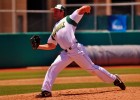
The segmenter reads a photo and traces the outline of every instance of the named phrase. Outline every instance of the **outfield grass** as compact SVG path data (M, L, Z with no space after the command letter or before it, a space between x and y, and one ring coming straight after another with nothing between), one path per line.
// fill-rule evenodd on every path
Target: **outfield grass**
M21 71L20 70L17 72L0 72L0 80L4 80L15 79L24 79L37 78L43 78L44 77L46 72L44 71L32 71L34 72L30 71L31 72Z
M21 86L0 86L0 96L5 95L21 94L30 93L36 92L40 92L41 85L21 85L23 86L19 85ZM107 87L114 87L114 85L105 83L98 82L96 83L78 83L62 84L54 84L53 89L53 91L58 90L72 89L87 88L92 88ZM131 87L135 86L133 87L140 87L140 82L132 82L134 83L130 82L127 82L125 83L127 87L131 86Z
M44 78L46 71L47 70L32 71L28 72L24 71L20 71L20 70L17 72L0 72L0 80L4 80L15 79L23 79L38 78ZM78 70L64 70L57 76L60 77L68 77L83 76L91 76L91 74L90 74L84 70L80 69ZM107 70L110 72L116 74L140 74L140 68L112 68L111 70L111 68Z
M30 71L20 71L20 70L17 72L18 71L14 72L0 72L0 80L18 79L22 79L37 78L44 78L46 71L44 70L32 71L28 72ZM41 85L20 85L18 86L0 86L0 95L5 95L20 94L36 92L39 92L41 87ZM95 83L79 83L63 84L54 84L53 89L54 90L60 90L69 89L86 88L92 88L103 87L107 87L114 86L111 84L107 84L102 82L99 82ZM81 69L77 69L79 70L64 70L60 73L58 77L67 77L84 76L91 76L90 74L85 71ZM123 74L140 74L140 68L112 68L114 69L109 68L108 71L112 73ZM140 87L140 82L125 82L126 86L135 86Z

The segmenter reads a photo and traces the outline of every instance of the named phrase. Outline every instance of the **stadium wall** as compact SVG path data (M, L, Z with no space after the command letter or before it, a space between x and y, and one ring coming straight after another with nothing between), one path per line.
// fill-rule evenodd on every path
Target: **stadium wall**
M57 48L54 50L50 51L36 50L32 50L30 43L30 40L31 36L35 35L35 34L40 36L41 38L41 44L42 44L46 43L48 38L50 34L50 32L42 32L44 33L38 32L31 32L27 33L7 34L0 34L0 48L0 68L18 67L35 66L43 66L50 65L56 57L61 51L62 50L58 45ZM87 46L91 45L91 46L95 45L96 46L101 46L118 45L140 45L140 33L138 32L118 32L120 33L114 32L76 32L76 36L79 42Z

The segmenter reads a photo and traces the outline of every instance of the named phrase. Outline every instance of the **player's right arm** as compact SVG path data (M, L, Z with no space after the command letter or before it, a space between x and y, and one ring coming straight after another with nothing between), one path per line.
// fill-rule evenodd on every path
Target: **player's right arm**
M87 5L83 6L78 9L77 10L78 14L81 15L85 14L86 13L90 13L91 9L91 7Z
M85 13L90 13L91 7L87 5L83 6L76 10L70 15L70 19L74 20L78 25L79 22L82 18Z

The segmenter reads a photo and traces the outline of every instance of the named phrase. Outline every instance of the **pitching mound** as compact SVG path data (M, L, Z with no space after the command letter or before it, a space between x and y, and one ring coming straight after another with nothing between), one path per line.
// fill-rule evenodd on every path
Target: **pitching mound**
M127 87L127 89L125 91L121 90L117 87L107 87L105 88L101 88L79 89L61 90L59 91L54 91L52 92L53 96L54 97L44 98L38 98L34 97L39 93L25 94L16 95L2 96L0 98L0 100L140 100L140 88L138 87Z

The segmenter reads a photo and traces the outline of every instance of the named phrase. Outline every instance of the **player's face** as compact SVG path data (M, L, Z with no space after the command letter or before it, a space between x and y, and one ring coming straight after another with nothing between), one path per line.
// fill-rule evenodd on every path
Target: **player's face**
M54 19L59 20L63 18L64 16L64 12L58 9L54 9L53 12L54 10Z

